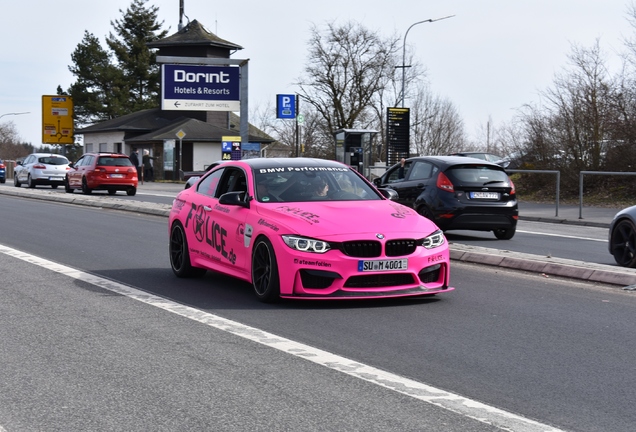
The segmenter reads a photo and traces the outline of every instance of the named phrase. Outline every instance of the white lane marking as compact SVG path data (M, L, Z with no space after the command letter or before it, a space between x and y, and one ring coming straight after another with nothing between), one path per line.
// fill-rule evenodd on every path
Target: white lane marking
M536 232L521 230L516 230L517 233L523 233L547 236L567 238L573 239L593 241L599 242L603 242L607 243L608 239L599 239L584 237L575 236L559 234L540 232Z
M237 322L168 300L126 285L32 255L0 244L0 252L47 269L128 297L141 302L190 319L209 326L326 367L369 382L430 404L499 428L506 431L525 432L556 432L561 431L553 427L489 405L407 378L319 349L272 334Z

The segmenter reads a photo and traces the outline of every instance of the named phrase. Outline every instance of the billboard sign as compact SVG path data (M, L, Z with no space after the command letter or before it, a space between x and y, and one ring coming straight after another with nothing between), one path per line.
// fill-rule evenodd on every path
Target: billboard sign
M291 119L296 118L296 96L287 94L278 94L276 101L276 108L277 118L284 119Z
M240 76L238 67L228 67L197 65L173 64L162 64L162 110L202 111L240 111Z
M71 96L55 95L44 95L42 98L42 144L73 144L74 142L73 102Z

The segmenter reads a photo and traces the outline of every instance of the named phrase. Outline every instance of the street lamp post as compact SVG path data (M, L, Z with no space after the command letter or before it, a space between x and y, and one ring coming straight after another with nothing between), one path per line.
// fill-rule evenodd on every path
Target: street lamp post
M7 113L0 115L0 119L1 118L8 115L17 115L28 114L31 112L19 112L17 113Z
M411 67L405 65L405 57L406 39L409 32L411 28L415 26L423 23L439 21L441 20L450 18L456 16L454 15L444 17L435 19L429 19L417 22L411 25L407 30L404 36L403 43L403 59L401 67L402 69L402 78L401 101L401 107L404 108L405 100L405 71L406 67Z

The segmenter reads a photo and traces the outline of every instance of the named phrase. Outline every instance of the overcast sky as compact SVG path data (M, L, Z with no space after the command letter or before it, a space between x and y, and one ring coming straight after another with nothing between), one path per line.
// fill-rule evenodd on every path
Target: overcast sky
M394 35L402 38L410 25L418 21L456 15L450 19L417 25L408 32L407 44L427 69L427 77L434 93L451 101L459 111L470 137L476 139L490 118L495 126L509 120L521 105L539 102L539 92L552 86L554 76L564 68L573 43L586 47L592 46L598 37L611 66L617 70L620 64L618 56L624 49L624 39L635 34L627 19L629 0L405 0L390 2L383 0L324 0L300 3L269 0L222 1L206 0L185 0L185 22L196 19L213 33L243 47L232 58L249 59L249 87L250 111L258 105L275 104L275 94L296 92L295 82L302 72L310 26L330 22L343 23L353 20L388 37ZM42 95L54 95L59 84L66 90L75 79L68 71L71 54L87 30L103 41L112 28L110 21L121 18L131 0L7 0L2 3L3 24L0 28L2 44L0 94L0 115L16 112L29 112L29 114L1 117L0 123L13 122L21 138L35 145L40 145L42 124L41 105ZM149 0L147 4L159 7L159 18L172 35L177 31L179 19L179 0Z

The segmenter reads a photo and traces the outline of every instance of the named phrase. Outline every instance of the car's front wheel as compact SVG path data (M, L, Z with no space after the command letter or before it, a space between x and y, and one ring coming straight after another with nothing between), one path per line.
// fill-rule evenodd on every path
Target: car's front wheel
M636 266L636 228L632 222L628 220L624 220L617 223L612 232L610 242L611 248L611 252L616 262L621 266L635 268Z
M191 264L188 245L186 235L183 227L181 223L175 222L172 227L170 235L169 252L171 267L176 276L182 278L200 277L207 273L205 269L194 267Z
M252 281L254 290L259 300L266 303L278 301L280 297L280 283L277 262L274 250L272 245L265 237L261 237L256 242L253 249L252 258Z
M74 190L71 187L70 189L69 180L68 178L65 178L64 185L66 194L67 193L73 193Z
M500 240L509 240L513 238L515 234L516 230L516 227L511 227L513 228L497 229L493 230L495 237Z
M89 188L87 183L86 178L82 178L82 182L81 186L82 188L82 192L85 194L90 194L92 193L92 189Z

